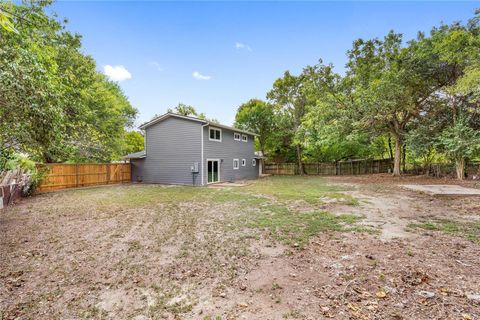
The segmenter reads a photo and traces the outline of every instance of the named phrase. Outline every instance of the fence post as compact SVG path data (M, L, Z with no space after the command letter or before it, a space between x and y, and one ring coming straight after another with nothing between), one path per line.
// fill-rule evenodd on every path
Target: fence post
M109 184L110 180L111 176L110 178L110 164L107 164L106 169L106 184Z

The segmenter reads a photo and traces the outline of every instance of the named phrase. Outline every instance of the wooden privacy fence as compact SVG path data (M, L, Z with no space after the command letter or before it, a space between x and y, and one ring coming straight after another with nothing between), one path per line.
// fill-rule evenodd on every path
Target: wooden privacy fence
M389 173L392 169L392 159L381 159L379 160L353 160L349 161L327 162L303 163L305 173L311 175L322 175L326 176L331 175L354 175L376 173ZM283 175L295 175L299 174L298 163L265 163L263 171L264 174Z
M97 164L40 164L38 168L44 168L47 174L36 191L40 192L52 191L69 188L84 187L88 186L130 182L131 180L131 168L130 163L101 163Z

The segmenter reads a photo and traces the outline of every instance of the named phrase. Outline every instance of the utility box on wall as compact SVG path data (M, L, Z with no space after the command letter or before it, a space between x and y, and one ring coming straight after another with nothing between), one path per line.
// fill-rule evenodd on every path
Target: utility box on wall
M198 173L199 171L199 164L198 162L194 162L192 166L191 167L191 172L194 173Z

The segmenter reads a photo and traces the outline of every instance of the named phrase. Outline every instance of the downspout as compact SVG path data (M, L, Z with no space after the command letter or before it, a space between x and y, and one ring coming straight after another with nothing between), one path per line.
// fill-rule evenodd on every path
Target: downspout
M210 124L207 122L201 126L201 185L204 186L204 127L205 127Z

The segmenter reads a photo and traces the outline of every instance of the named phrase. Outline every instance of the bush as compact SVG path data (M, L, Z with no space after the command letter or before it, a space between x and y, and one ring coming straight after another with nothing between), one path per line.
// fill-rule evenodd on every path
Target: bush
M45 177L46 171L37 167L35 162L23 155L19 154L11 154L1 158L0 168L0 172L20 169L28 175L28 180L22 188L22 196L29 196L33 195L43 179Z

